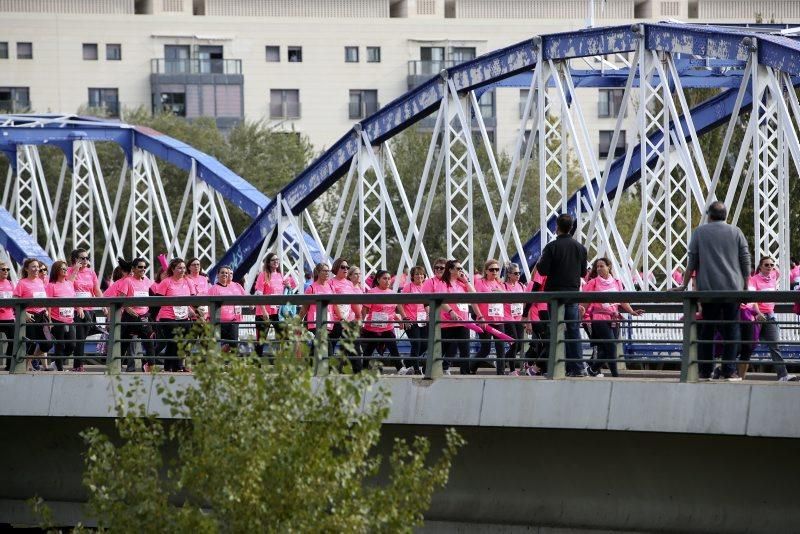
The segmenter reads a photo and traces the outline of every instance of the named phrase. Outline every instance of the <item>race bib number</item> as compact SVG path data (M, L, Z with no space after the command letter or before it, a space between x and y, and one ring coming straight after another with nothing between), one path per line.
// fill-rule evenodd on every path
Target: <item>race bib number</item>
M339 305L338 308L340 316L340 318L345 320L350 316L351 310L352 310L351 305Z
M236 315L241 315L242 313L242 306L234 306L233 308L235 316Z
M493 303L488 305L488 315L492 317L503 317L503 304Z
M468 304L466 304L460 303L456 305L458 310L461 312L466 313L467 313L469 308Z
M67 318L72 319L74 316L74 308L71 307L67 308L61 307L63 308L59 308L59 316L66 319Z
M389 318L389 314L385 312L375 312L373 313L372 314L372 321L375 323L384 323L388 322Z
M147 297L149 296L149 292L147 291L134 291L133 297Z
M510 307L512 317L513 316L522 316L523 310L523 304L519 303L513 303Z
M46 298L46 293L44 292L33 292L32 296L34 297L32 298Z
M75 296L79 298L89 298L91 297L91 293L86 291L77 291Z
M12 292L7 291L3 291L1 292L0 293L0 298L8 299L12 298Z
M188 316L188 306L172 306L173 312L176 319L186 319Z
M427 312L423 311L419 311L421 312L417 312L416 319L417 321L424 322L428 320L428 316Z
M613 307L611 303L602 303L601 306L601 308L605 310L609 310L613 309Z

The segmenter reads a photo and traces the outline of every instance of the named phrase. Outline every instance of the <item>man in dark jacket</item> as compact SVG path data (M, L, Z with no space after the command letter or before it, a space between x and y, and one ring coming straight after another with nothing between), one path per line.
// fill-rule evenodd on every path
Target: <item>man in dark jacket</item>
M537 270L548 278L545 283L545 291L555 291L576 292L580 290L581 277L585 274L587 263L587 251L585 247L574 239L571 234L574 223L573 217L568 214L561 214L557 220L557 238L546 245L537 264ZM567 370L567 376L582 376L580 341L579 308L578 302L565 305L564 319L571 322L567 322L565 337L570 341L566 343ZM555 339L555 333L551 331L551 339ZM551 316L554 310L550 310Z

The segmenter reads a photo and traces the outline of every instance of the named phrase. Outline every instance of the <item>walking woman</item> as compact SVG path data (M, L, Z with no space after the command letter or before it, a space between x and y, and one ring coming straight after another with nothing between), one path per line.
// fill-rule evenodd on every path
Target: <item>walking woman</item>
M347 278L353 285L356 290L361 293L366 293L370 289L365 287L362 281L362 274L360 268L356 266L350 266L349 270L348 268Z
M331 347L330 356L333 356L335 348L342 336L343 332L342 320L351 322L361 317L362 309L361 304L340 304L330 306L330 317L334 322L329 338ZM350 268L345 258L337 258L333 264L331 272L332 277L328 283L335 294L362 294L363 291L355 287L347 277ZM361 368L360 344L356 341L354 345L355 351L344 355L349 359L354 372L359 372Z
M476 359L471 362L470 373L475 374L480 364L477 360L487 358L491 349L491 340L494 340L496 359L496 375L503 375L505 371L505 363L502 359L505 355L505 343L488 332L479 333L480 349L476 356ZM475 280L475 290L480 293L504 292L505 288L499 278L500 267L498 261L493 258L485 262L481 278ZM486 325L503 332L504 328L504 305L499 303L481 303L477 305L481 315L489 321ZM515 363L510 360L509 365L511 372L515 370Z
M181 305L173 305L171 306L161 306L156 319L158 324L157 331L158 338L160 339L158 353L164 355L164 371L171 372L187 371L178 357L178 347L175 337L182 331L186 332L191 326L189 322L197 318L197 313L191 306ZM164 280L150 286L154 295L179 297L195 295L196 286L186 278L186 265L183 259L175 258L170 261Z
M516 369L515 361L517 354L521 353L524 345L524 326L522 320L524 305L521 303L506 303L504 306L505 333L515 340L510 343L505 355L511 369L511 374L517 376L521 373ZM509 263L506 272L505 280L503 284L504 290L508 293L521 293L525 292L525 288L520 282L520 266L516 263Z
M242 320L242 305L229 305L223 304L220 309L220 335L223 352L229 352L232 347L237 347L239 338L239 324ZM217 276L217 282L208 291L208 296L242 296L246 294L244 288L232 279L233 275L233 270L229 265L224 265L219 268Z
M70 255L71 266L67 273L67 279L73 282L76 297L81 298L101 297L102 293L97 275L90 267L88 252L82 248L76 248ZM85 353L85 341L96 322L95 308L88 306L82 306L83 313L74 318L76 340L73 364L73 371L83 371L83 357Z
M421 374L421 369L424 369L424 361L421 356L427 352L428 324L428 313L425 303L420 303L403 304L403 310L410 323L407 333L410 344L409 364L411 365L414 374ZM410 270L410 280L402 288L402 293L407 294L422 293L426 276L424 268L419 265Z
M286 288L291 288L294 281L290 276L283 276L280 270L280 261L278 255L270 252L263 261L263 267L255 282L255 295L282 295ZM263 345L267 342L269 330L273 329L276 341L283 335L283 327L279 314L280 306L276 305L256 306L256 326L257 340L255 350L260 358L263 354Z
M450 301L442 304L440 315L442 334L442 351L444 355L443 367L446 375L450 375L449 366L450 361L456 361L457 356L461 374L470 374L470 339L469 330L464 324L469 321L469 308L467 304ZM446 262L440 284L435 285L439 292L454 295L476 292L474 287L469 281L459 261L451 259ZM477 321L483 321L484 317L478 307L473 304L473 309Z
M10 370L13 347L15 318L14 309L10 307L0 307L0 331L4 336L6 345L5 350L6 362L4 367L6 371ZM5 262L0 261L0 299L8 299L12 298L14 290L14 284L9 280L10 268Z
M128 354L134 337L138 338L144 353L147 357L142 361L142 372L150 372L155 364L155 353L154 330L150 322L150 310L148 306L125 306L123 309L121 335L122 339L121 352L123 356ZM131 275L122 279L117 291L117 296L142 298L150 296L150 287L154 284L145 276L148 266L147 260L140 258L133 259ZM135 360L131 357L125 371L131 372L135 371Z
M26 356L28 360L27 370L32 369L32 359L36 356L37 344L39 352L47 355L53 344L45 337L44 326L49 321L45 307L38 306L26 308L26 319L25 336L27 340L26 345ZM15 298L47 298L44 284L39 276L40 262L33 258L26 258L23 263L23 271L24 277L19 280L12 294ZM82 367L76 370L83 371Z
M328 283L329 276L331 271L330 266L326 263L320 263L315 266L312 275L312 282L305 290L305 295L328 295L333 293L333 291ZM313 333L316 329L317 309L316 304L304 304L301 309L299 316L305 320L306 328ZM334 328L330 320L330 311L328 311L328 320L325 326L329 333ZM328 354L331 356L332 352L329 345Z
M780 330L774 311L775 307L775 302L756 302L749 305L755 321L742 325L742 340L739 359L745 363L739 365L739 376L743 378L753 350L760 340L765 343L772 359L777 376L777 381L797 381L797 376L788 373L783 357L778 345ZM776 261L770 257L761 257L757 271L748 281L748 291L777 291L779 276L775 275ZM760 330L757 337L756 330Z
M49 310L51 321L50 332L55 345L54 360L55 366L58 371L63 371L63 364L66 359L73 356L75 348L75 336L74 317L84 315L82 308L67 307L63 306L59 307L53 305ZM51 298L75 298L74 284L66 278L68 269L66 262L60 260L53 263L48 285L45 289L46 295Z
M387 348L392 359L392 363L396 369L398 375L413 374L413 368L406 362L401 361L394 332L397 317L406 322L406 315L401 306L396 304L364 304L362 311L364 322L361 335L363 340L364 367L369 368L371 355L379 346L383 345ZM390 286L391 282L391 274L385 270L378 270L374 278L374 287L370 289L369 294L395 294Z
M591 327L590 332L590 337L597 348L598 360L611 360L607 362L592 360L589 365L589 372L591 376L602 377L601 369L604 364L608 365L612 377L618 377L617 361L617 340L619 332L620 309L635 316L643 315L643 310L635 310L627 303L588 303L585 314L589 319ZM612 276L612 269L610 261L606 258L598 258L593 262L588 282L580 289L585 292L618 292L623 290L621 283Z

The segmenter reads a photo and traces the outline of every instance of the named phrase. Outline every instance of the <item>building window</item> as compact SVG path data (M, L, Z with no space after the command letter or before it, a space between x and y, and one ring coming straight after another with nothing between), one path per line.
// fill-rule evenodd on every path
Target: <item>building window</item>
M381 47L373 47L369 46L366 48L367 56L367 63L377 63L381 62Z
M88 104L90 108L102 109L108 117L119 117L119 109L118 88L88 88Z
M482 94L479 100L479 106L482 118L484 119L495 118L495 90L489 90Z
M274 89L270 91L270 119L293 119L300 118L299 89Z
M220 74L224 73L224 60L223 47L215 45L202 45L197 48L197 56L200 73L211 73Z
M267 62L280 62L280 47L275 45L269 45L265 47L265 56Z
M599 158L607 158L609 155L611 147L611 143L614 132L613 130L599 130ZM623 156L626 151L626 134L625 130L620 130L619 138L613 156L615 158Z
M288 62L302 62L302 47L298 46L288 46L287 49L287 58Z
M450 53L453 64L456 65L476 58L476 47L452 47Z
M121 44L106 44L106 60L113 61L121 61Z
M624 95L624 89L599 89L598 112L598 116L601 118L617 117L619 113Z
M437 74L446 67L444 59L444 47L420 47L420 68L417 74L425 76L429 76Z
M29 111L30 107L29 87L0 87L0 113L20 113Z
M0 59L8 59L9 57L9 51L8 42L0 42Z
M82 52L83 60L98 60L98 45L95 43L83 43L82 48Z
M359 50L357 46L345 46L345 62L351 63L355 63L359 62Z
M164 45L165 71L166 74L181 74L190 72L190 46L186 45Z
M17 59L33 59L33 50L31 42L17 42L16 46L17 48Z
M349 95L349 118L357 120L366 118L374 113L379 109L379 105L377 95L377 90L350 90Z
M182 117L186 117L186 97L184 92L162 92L159 96L158 101L154 103L154 112L160 112L167 113Z

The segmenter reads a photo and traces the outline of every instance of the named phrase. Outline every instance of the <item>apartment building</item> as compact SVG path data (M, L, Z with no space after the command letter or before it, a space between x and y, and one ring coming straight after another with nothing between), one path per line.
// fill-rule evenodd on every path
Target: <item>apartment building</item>
M535 35L586 27L589 0L0 0L0 109L4 112L32 111L73 113L81 106L101 107L114 118L124 109L142 106L155 110L163 109L188 118L212 116L223 129L242 119L264 119L277 128L305 132L318 150L329 146L356 122L444 68ZM773 0L595 0L594 24L605 25L671 18L692 21L743 22L800 22L800 2ZM520 129L520 103L528 90L521 87L502 87L482 95L481 107L495 144L502 150L511 147ZM600 158L606 157L621 94L620 90L581 89L581 103Z

